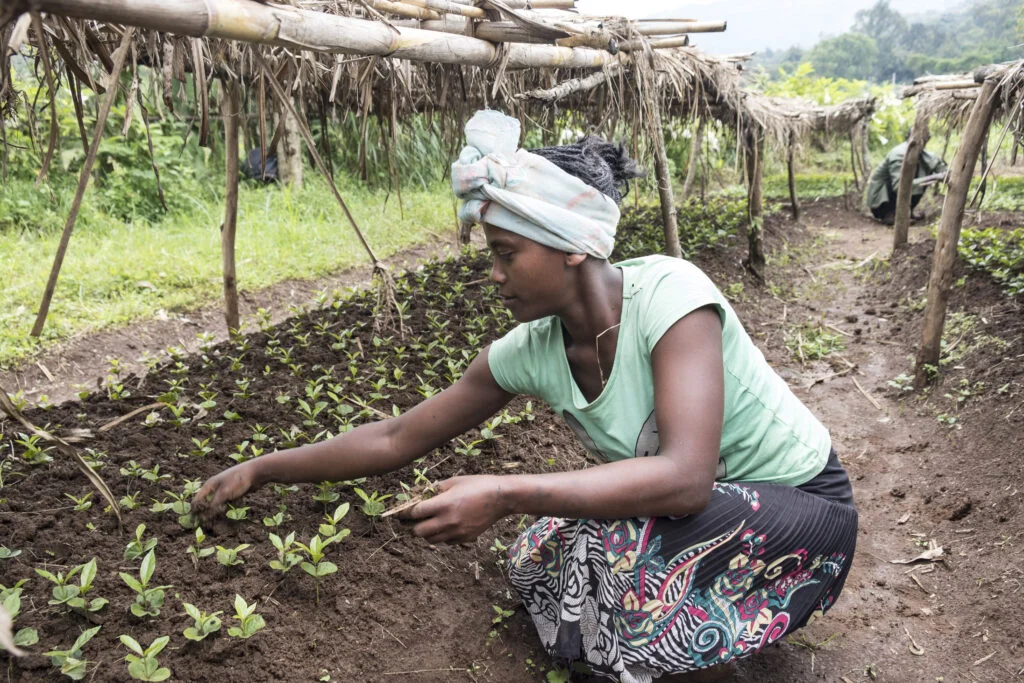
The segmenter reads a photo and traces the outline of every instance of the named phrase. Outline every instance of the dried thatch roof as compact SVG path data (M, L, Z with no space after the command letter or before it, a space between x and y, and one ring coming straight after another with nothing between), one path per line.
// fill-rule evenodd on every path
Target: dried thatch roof
M257 111L269 92L254 55L262 55L307 112L329 107L397 119L414 112L440 116L443 130L457 135L467 114L480 107L499 107L515 115L553 121L554 110L574 111L590 126L611 132L619 122L635 129L650 125L649 108L659 106L680 117L716 116L729 125L756 126L778 142L812 128L844 120L807 105L770 101L742 90L739 65L743 57L714 57L685 46L689 33L725 29L724 25L680 20L641 23L620 18L588 17L560 10L527 10L525 0L490 0L473 4L468 0L293 0L273 5L251 0L184 0L171 6L157 0L34 0L32 7L53 13L43 19L47 43L77 80L101 92L100 69L108 72L125 24L142 27L132 40L132 69L146 65L157 71L163 102L170 108L173 92L182 90L190 72L202 87L217 78L243 82L243 111ZM201 86L195 94L204 132L209 106ZM568 7L573 0L532 0L531 7ZM0 80L0 102L14 100L8 83ZM9 17L29 5L23 0L8 7ZM33 33L21 37L38 45L40 39Z
M978 94L981 85L987 78L998 80L999 96L995 117L1009 122L1019 133L1024 131L1024 123L1021 116L1021 106L1024 95L1024 61L981 67L971 73L921 77L901 93L901 97L915 97L917 111L954 129L960 129L965 125Z

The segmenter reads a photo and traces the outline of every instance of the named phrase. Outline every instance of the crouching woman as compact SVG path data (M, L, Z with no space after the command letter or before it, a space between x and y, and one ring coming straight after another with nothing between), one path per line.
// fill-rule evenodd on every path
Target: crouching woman
M196 508L216 509L262 484L352 479L398 469L497 413L517 394L546 400L602 465L564 473L456 477L440 484L440 494L411 508L416 534L433 543L472 541L507 514L540 516L510 549L509 572L547 650L560 662L585 661L596 674L627 683L716 667L754 653L831 608L843 587L854 553L858 522L850 482L831 447L830 434L770 367L750 339L725 298L698 268L683 260L654 255L613 264L608 261L619 216L618 201L637 169L620 148L590 137L567 147L518 150L518 121L486 110L466 124L467 144L451 174L463 217L481 222L493 257L491 280L520 326L481 351L458 382L397 418L363 426L325 442L267 455L231 468L209 480L197 494Z

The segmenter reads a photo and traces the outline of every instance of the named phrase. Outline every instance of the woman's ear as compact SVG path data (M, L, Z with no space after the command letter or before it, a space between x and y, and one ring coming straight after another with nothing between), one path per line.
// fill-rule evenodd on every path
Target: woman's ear
M579 265L586 260L587 255L582 253L565 253L565 264L570 267L575 267Z

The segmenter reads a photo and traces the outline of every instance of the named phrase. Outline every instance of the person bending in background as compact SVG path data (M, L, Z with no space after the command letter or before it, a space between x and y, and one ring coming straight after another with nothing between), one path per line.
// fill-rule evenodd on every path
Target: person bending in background
M897 190L904 158L910 141L906 141L891 149L883 161L873 170L866 189L865 200L875 219L893 225L897 200ZM915 174L915 182L912 187L911 210L917 207L924 195L928 184L941 180L947 170L947 164L938 156L922 149Z
M590 136L571 146L518 151L519 121L494 111L478 112L465 127L468 144L451 170L455 192L463 201L461 218L482 223L492 258L491 278L519 326L480 351L458 382L396 418L364 425L327 441L265 455L235 466L209 479L195 496L195 510L209 514L266 482L340 481L397 470L490 418L518 394L540 397L559 413L601 465L562 473L460 476L439 483L436 495L407 510L416 534L431 543L470 543L508 514L540 516L509 549L509 573L547 651L560 663L585 662L596 676L632 683L684 674L683 681L720 675L733 660L751 655L830 609L843 588L854 555L858 521L849 478L832 449L829 432L795 396L754 345L724 296L704 273L687 261L658 255L608 263L627 181L642 174L620 147Z

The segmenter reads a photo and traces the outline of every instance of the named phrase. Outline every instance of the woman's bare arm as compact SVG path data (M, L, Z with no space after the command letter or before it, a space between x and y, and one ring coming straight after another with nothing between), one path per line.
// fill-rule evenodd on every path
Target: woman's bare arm
M687 315L672 326L659 341L652 354L656 418L661 446L658 455L614 462L579 471L545 474L455 478L442 484L442 494L415 507L409 516L423 519L415 531L433 542L471 540L502 516L521 513L576 518L615 518L693 514L704 508L709 500L718 464L724 407L724 376L720 319L714 308L706 307Z
M488 346L470 364L465 373L455 384L396 418L366 424L326 441L268 454L230 468L208 480L195 496L195 504L199 510L219 510L225 503L269 482L291 483L345 480L388 472L402 467L452 438L483 422L507 404L513 396L502 389L493 378L487 364Z

